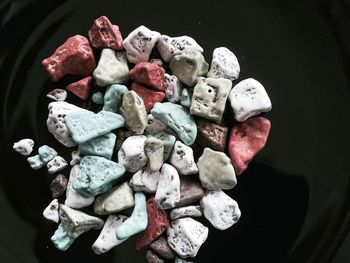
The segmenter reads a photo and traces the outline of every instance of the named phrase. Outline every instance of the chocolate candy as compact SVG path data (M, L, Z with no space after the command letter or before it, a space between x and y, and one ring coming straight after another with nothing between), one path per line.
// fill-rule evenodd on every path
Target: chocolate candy
M60 223L57 230L56 230L54 234L51 238L51 240L57 249L62 250L60 251L65 251L72 245L75 240L75 239L70 237L64 227L62 223Z
M134 174L129 183L129 184L134 191L141 191L147 193L155 193L157 189L160 173L159 171L152 172L147 168L145 169L139 170L138 172Z
M132 83L131 85L131 89L137 93L143 101L145 106L146 111L149 112L153 107L155 103L163 101L163 100L165 97L165 93L163 92L159 92L151 90L146 87L136 83Z
M92 102L98 105L100 105L104 104L104 95L100 92L95 92L92 97Z
M134 172L138 171L144 167L147 163L148 160L145 154L144 149L144 143L147 138L148 137L141 135L137 135L139 136L132 136L126 139L123 143L118 153L118 162L125 167L126 170L130 172Z
M122 103L122 99L124 94L129 90L126 86L117 84L113 84L107 88L106 92L104 96L104 102L103 110L106 111L110 111L115 113L119 113L119 109Z
M180 179L180 199L176 207L179 207L189 205L195 203L200 200L203 196L204 194L204 190L202 186L199 181L192 177L186 176L181 176Z
M161 132L165 131L167 128L167 126L162 122L158 119L153 116L152 114L148 114L147 119L147 125L145 129L145 131L149 134L153 135L158 133Z
M54 89L48 93L47 94L46 96L51 99L55 100L56 101L65 101L67 97L67 92L65 90L61 89Z
M174 167L170 165L165 163L162 167L161 172L158 183L157 191L156 192L155 199L157 202L159 207L163 209L167 209L172 208L179 202L180 198L180 181L179 176L177 171Z
M160 132L153 135L154 137L159 139L163 141L164 145L164 162L168 159L171 153L175 143L176 139L174 135L169 134L165 132Z
M31 154L33 150L34 145L34 141L31 139L23 139L19 141L15 143L14 142L13 148L14 150L22 155L27 156Z
M181 82L179 80L175 75L170 75L166 73L164 75L164 80L165 92L167 100L174 103L178 102L181 98L183 86Z
M225 47L220 47L213 50L213 58L212 60L210 69L207 75L210 78L223 78L228 79L232 81L238 78L239 76L240 70L240 66L236 57L230 50Z
M150 263L164 263L164 259L163 261L162 259L158 257L158 255L151 250L148 249L146 252L146 257L145 257L147 262Z
M148 137L145 141L144 146L144 150L146 155L148 159L148 166L150 171L152 172L159 171L163 164L164 160L164 145L163 141L154 137Z
M203 147L203 148L208 147L218 151L224 151L226 143L228 129L227 128L210 122L203 119L198 119L197 123L198 131L196 141L199 145Z
M44 146L39 147L38 152L41 159L46 163L47 163L53 159L53 158L57 156L57 152L52 148L46 145L42 145Z
M48 172L49 174L53 174L58 172L62 170L68 166L68 164L66 160L62 157L61 156L57 156L52 159L52 160L47 163Z
M92 78L93 77L89 76L76 82L72 83L65 88L70 91L77 96L83 100L87 100L89 96L90 91L92 82Z
M175 254L173 250L170 247L167 241L167 239L163 236L159 237L159 238L149 245L149 248L155 252L162 257L166 259L171 260L175 258Z
M57 199L53 199L49 205L47 206L43 212L43 216L47 219L56 223L60 222L59 221L59 214L58 212L59 204Z
M115 134L110 132L101 136L97 137L79 145L79 152L84 155L92 155L104 157L107 159L111 159L114 151L114 147L116 140L116 136Z
M29 157L28 156L27 161L32 169L35 170L37 170L46 165L46 161L45 163L40 157L40 155L37 155L33 156Z
M175 145L170 158L170 163L176 168L179 173L179 174L184 175L194 174L198 173L198 169L196 164L194 160L193 151L190 147L184 144L179 141L176 141Z
M52 194L52 198L56 198L64 194L65 191L67 187L67 178L62 174L58 174L60 175L57 175L53 181L52 181L50 186Z
M148 62L141 62L137 64L136 64L134 68L129 72L130 77L133 81L147 86L157 91L164 91L165 86L164 83L164 75L165 71L162 67L157 64Z
M192 205L192 206L181 207L179 208L175 208L171 210L170 215L171 220L174 220L179 218L188 217L201 217L202 215L202 210L200 206L196 205L197 206Z

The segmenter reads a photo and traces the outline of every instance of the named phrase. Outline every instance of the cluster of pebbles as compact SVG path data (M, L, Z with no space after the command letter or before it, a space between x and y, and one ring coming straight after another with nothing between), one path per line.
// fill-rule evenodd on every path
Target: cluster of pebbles
M79 35L69 38L49 57L41 62L51 81L57 81L67 75L82 76L81 80L70 84L65 89L55 89L48 93L47 97L56 101L49 104L47 126L50 133L62 144L68 148L77 147L73 149L69 179L64 174L58 174L51 184L53 200L42 213L49 220L59 224L51 240L58 249L67 250L80 235L92 229L102 229L92 248L96 254L103 254L136 234L136 250L147 248L146 257L147 262L162 262L170 260L177 262L189 262L184 259L195 257L208 235L208 228L196 219L204 216L215 229L224 230L234 225L240 218L241 212L236 202L222 190L232 189L237 183L236 176L242 173L256 154L264 147L270 130L270 122L258 114L271 110L271 102L262 84L252 78L243 80L233 87L233 82L239 77L240 67L236 57L229 49L222 47L214 49L210 67L202 54L204 49L192 38L187 36L169 37L140 25L123 40L118 25L113 25L104 15L95 20L86 37ZM28 162L33 170L46 166L49 174L56 174L70 166L53 148L45 145L38 148L38 154L27 158ZM91 100L101 109L94 112L66 102L67 90L82 100ZM15 150L27 157L33 152L34 140L23 139L13 145ZM228 99L230 103L236 123L227 137L228 128L223 125L223 116ZM101 51L97 67L94 56L93 48ZM150 58L156 48L161 58ZM98 85L98 91L90 95L92 85ZM89 213L78 210L87 206ZM131 214L125 213L129 209L133 210Z

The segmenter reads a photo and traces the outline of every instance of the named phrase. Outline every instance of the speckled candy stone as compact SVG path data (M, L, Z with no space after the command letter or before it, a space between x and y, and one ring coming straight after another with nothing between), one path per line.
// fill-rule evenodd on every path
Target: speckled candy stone
M50 187L52 194L52 198L56 198L62 195L63 195L66 190L68 181L66 177L62 174L58 174L52 182L51 181Z
M58 227L54 234L51 238L51 240L57 249L58 249L62 251L66 251L73 243L75 239L70 237L69 236L62 223L61 222L58 226Z
M218 125L203 119L198 119L197 121L197 125L198 131L196 141L199 145L203 147L203 148L208 147L218 151L223 151L225 150L227 137L228 128L223 126Z
M158 139L162 140L164 144L164 162L168 159L171 153L175 143L176 139L177 138L173 135L169 134L165 132L160 132L153 135L153 136Z
M176 169L170 164L164 163L162 167L161 172L158 183L155 199L157 202L159 207L163 209L169 209L175 207L179 201L180 197L180 181L178 173Z
M111 159L113 154L114 147L116 139L116 135L115 134L110 132L104 135L100 136L81 144L79 144L79 152L83 155L92 155L104 157L108 159Z
M55 157L57 156L57 154L56 150L51 147L47 146L48 145L44 145L40 147L39 146L38 152L41 159L46 163L50 161Z
M143 62L136 64L134 68L130 70L129 74L131 79L135 82L137 82L149 87L157 91L164 91L165 86L164 85L164 75L165 71L162 67L157 64L148 62Z
M181 175L187 175L194 174L198 173L198 169L196 164L194 160L193 152L192 148L184 144L179 141L177 141L174 146L170 159L170 163L174 166Z
M40 157L40 155L36 155L34 156L29 157L28 156L27 161L32 169L35 170L37 170L41 168L46 165L46 161L45 163Z
M233 52L232 52L228 49L225 47L220 47L213 50L213 58L212 60L210 69L207 75L210 78L223 78L228 79L232 81L238 78L239 76L240 70L240 66L236 57Z
M151 250L148 249L146 252L145 258L147 263L164 263L164 260L159 257L156 253Z
M174 103L178 102L181 98L181 97L183 86L181 82L179 80L175 75L170 75L166 73L164 75L164 79L165 91L166 97L169 102L173 102Z
M149 245L149 248L153 250L155 252L162 257L166 259L171 260L175 258L175 253L170 247L168 243L166 238L163 236L159 237L159 238Z
M106 92L104 96L104 100L103 105L104 103L103 110L106 111L110 111L115 113L119 113L120 111L119 109L122 103L122 99L124 94L129 90L126 86L117 84L113 84L106 89Z
M163 101L163 100L165 97L165 93L151 90L144 86L136 83L132 83L131 85L131 89L137 93L142 99L144 103L147 112L148 112L152 109L155 103Z
M180 179L180 199L176 207L179 207L189 205L197 202L202 198L204 194L204 190L201 184L197 178L195 178L188 176L181 176Z
M72 83L67 86L66 89L73 93L73 94L77 96L83 100L87 100L88 99L92 83L92 77L90 76L88 76L78 81Z
M21 139L21 140L15 143L14 142L13 148L14 150L22 155L27 156L31 154L33 150L34 145L34 141L31 139Z

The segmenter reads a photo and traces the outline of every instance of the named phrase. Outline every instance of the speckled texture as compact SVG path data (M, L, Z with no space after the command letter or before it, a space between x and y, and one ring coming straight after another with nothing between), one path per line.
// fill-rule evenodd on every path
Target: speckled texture
M128 90L127 86L117 84L113 84L106 89L106 92L104 96L104 103L103 110L106 111L110 111L115 113L119 113L120 111L120 107L122 103L123 96Z
M139 170L138 172L134 174L129 183L129 184L134 191L141 191L147 193L155 193L156 191L159 179L160 173L159 171L152 172L147 168L145 169Z
M213 56L210 69L207 75L208 77L213 78L223 78L228 79L232 81L238 78L239 76L240 70L240 66L236 57L233 52L232 52L228 49L225 47L220 47L213 50Z
M165 93L151 90L144 86L136 83L132 83L131 85L131 89L137 93L142 99L144 103L147 112L148 112L152 109L155 103L163 101L163 100L165 97Z
M70 237L69 236L62 223L60 223L57 229L52 237L51 236L51 241L52 241L56 248L62 251L66 251L73 243L75 239Z
M179 141L177 141L174 146L170 159L170 163L176 168L179 174L183 175L187 175L194 174L198 173L198 169L196 164L194 160L193 152L192 148L184 144Z
M150 244L149 248L154 251L163 258L170 260L174 259L175 257L175 253L170 247L167 240L164 236L164 235L160 237L152 243Z
M159 207L163 209L169 209L174 207L179 202L180 196L180 181L178 173L176 169L170 164L164 163L162 167L157 189L155 197Z
M218 151L223 151L225 150L227 137L228 128L223 126L218 125L203 119L199 119L195 122L197 122L198 133L197 134L196 141L202 148L208 147Z
M78 81L72 83L67 86L66 89L73 93L73 94L77 96L83 100L87 100L89 96L92 83L92 77L90 76L88 76Z
M57 156L57 154L56 150L51 147L47 146L48 145L44 145L40 147L39 146L38 152L41 159L46 163L47 163L53 159L53 158Z
M135 82L142 84L148 87L157 91L164 91L165 86L164 85L164 75L165 71L162 67L157 64L148 62L141 62L137 64L136 64L134 68L130 70L129 74L131 79Z
M46 161L45 163L40 157L40 155L36 155L34 156L29 157L28 156L27 161L32 169L35 170L37 170L41 168L46 165Z
M189 205L197 202L202 198L204 194L204 190L200 183L198 179L188 176L181 176L180 179L180 199L176 207L179 207Z
M110 132L104 135L97 137L79 145L79 152L83 155L93 155L97 156L104 157L107 159L111 159L112 156L114 151L114 147L116 139L116 135L115 134Z
M60 174L56 176L54 180L53 179L50 185L50 187L52 194L52 198L56 198L62 195L63 195L66 190L68 181L66 177L62 174Z

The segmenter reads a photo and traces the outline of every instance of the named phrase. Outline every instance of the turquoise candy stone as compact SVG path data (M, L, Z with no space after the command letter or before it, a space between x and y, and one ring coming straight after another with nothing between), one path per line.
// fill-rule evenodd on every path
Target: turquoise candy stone
M117 113L119 113L119 109L121 105L123 96L123 94L127 92L128 88L127 87L123 85L113 84L107 88L104 98L104 105L103 110L105 111L109 111Z
M57 230L56 230L54 234L51 238L51 240L57 249L61 250L62 251L66 251L73 243L75 239L70 238L62 223L60 223Z
M28 157L27 160L29 164L33 170L37 170L46 165L46 161L45 163L41 158L40 155L34 155L36 156Z
M64 119L66 125L73 139L76 143L81 144L86 142L92 139L105 134L113 130L124 126L125 124L124 118L120 115L112 112L106 111L101 111L96 114L90 111L77 111L75 112L71 112L66 115Z
M116 139L116 135L115 134L110 132L104 135L95 138L91 140L79 145L79 152L83 155L92 155L104 157L108 159L111 159L113 154L114 147Z
M146 197L145 196L142 192L136 192L134 195L135 204L134 209L131 215L116 231L116 235L119 240L125 239L140 232L145 230L147 226L148 222L147 211Z
M175 259L175 263L194 263L177 257Z
M42 145L38 150L39 155L43 162L44 161L46 163L50 161L55 157L57 156L57 152L52 148L46 145Z
M173 148L176 141L176 137L173 135L168 134L164 132L160 132L152 136L163 141L164 145L164 161L166 161L169 157L171 153Z
M163 103L156 103L151 111L152 115L160 120L169 127L174 130L177 135L184 143L188 145L192 145L196 139L197 131L197 127L195 122L189 112L188 109L180 105L169 102Z
M104 104L104 96L101 92L97 92L93 94L92 99L93 103L100 105Z
M81 159L77 177L74 179L72 184L74 189L85 195L94 196L105 192L112 188L112 183L121 176L125 173L125 169L123 165L114 162L106 159L102 157L94 156L86 156Z
M191 98L192 98L191 94L187 88L183 88L180 100L180 104L185 107L190 108L191 104Z

